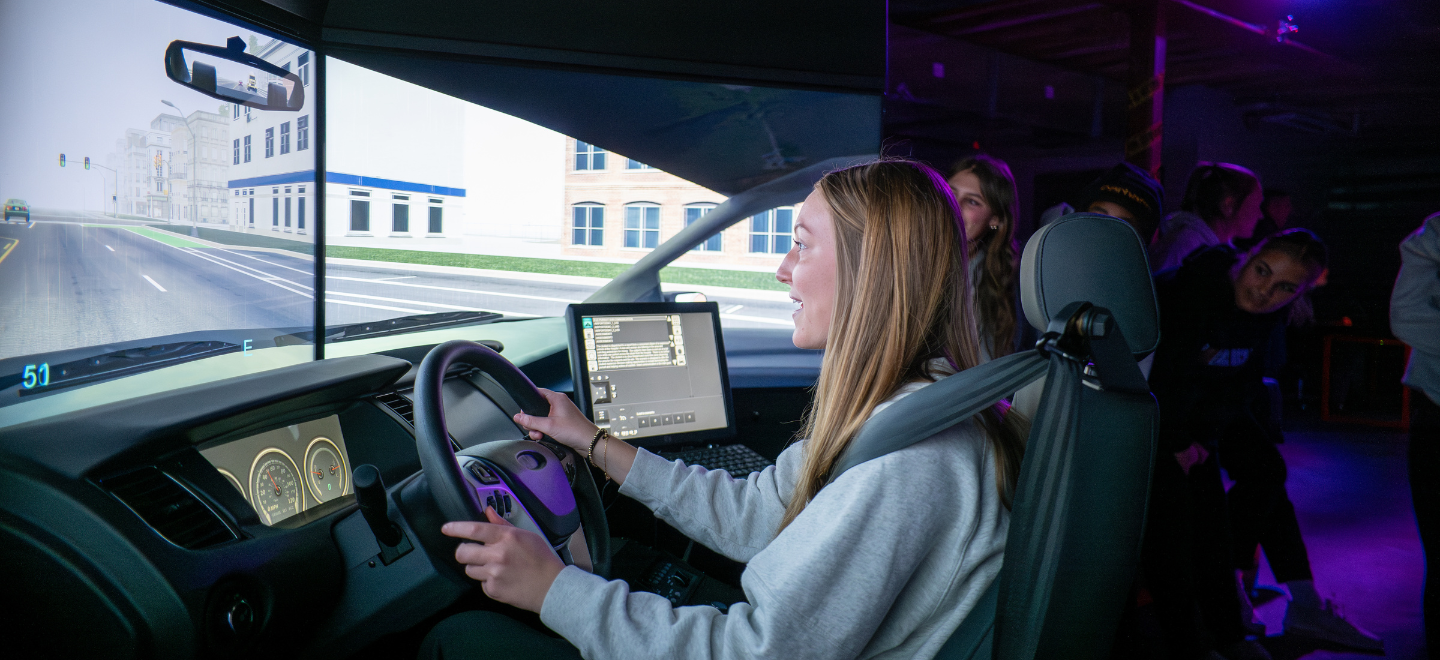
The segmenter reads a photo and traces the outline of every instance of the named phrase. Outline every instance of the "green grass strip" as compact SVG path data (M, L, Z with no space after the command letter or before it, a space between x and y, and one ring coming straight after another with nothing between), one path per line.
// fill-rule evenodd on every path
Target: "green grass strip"
M631 267L627 264L456 253L329 245L325 248L327 257L387 262L459 267L517 272L525 272L596 277L610 279ZM773 273L671 266L660 270L660 281L668 283L784 291L789 288L775 280Z
M187 240L171 234L157 231L144 227L131 227L128 226L119 228L153 239L171 246L185 248L207 248L211 246Z
M312 242L291 240L260 234L249 234L203 227L196 228L198 237L210 242L239 247L256 247L282 249L308 255L313 254L313 246ZM152 228L186 236L190 235L191 225L153 225Z

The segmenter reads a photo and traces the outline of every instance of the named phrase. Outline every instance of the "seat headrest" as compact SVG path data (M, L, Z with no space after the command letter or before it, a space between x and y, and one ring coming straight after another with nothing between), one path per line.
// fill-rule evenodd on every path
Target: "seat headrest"
M1026 244L1021 261L1020 286L1023 310L1029 323L1043 331L1052 316L1073 301L1085 301L1110 310L1118 321L1131 351L1138 359L1154 350L1159 340L1158 306L1146 252L1140 238L1130 225L1113 217L1090 213L1078 213L1065 216L1037 231Z

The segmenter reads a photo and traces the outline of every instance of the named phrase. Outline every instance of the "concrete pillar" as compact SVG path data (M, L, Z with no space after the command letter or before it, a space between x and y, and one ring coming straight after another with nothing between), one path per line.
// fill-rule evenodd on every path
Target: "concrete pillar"
M1161 152L1163 133L1163 106L1166 52L1165 0L1141 0L1130 5L1128 11L1130 22L1127 130L1125 144L1125 160L1147 171L1158 180L1161 166Z

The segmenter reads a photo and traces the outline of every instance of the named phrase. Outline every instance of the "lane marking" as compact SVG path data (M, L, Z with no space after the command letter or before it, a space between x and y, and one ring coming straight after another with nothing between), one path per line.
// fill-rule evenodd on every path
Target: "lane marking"
M274 266L291 270L308 275L313 275L313 271L309 271L280 264L269 261L247 254L241 252L237 252L227 249L221 248L220 251L226 252L237 256L241 256Z
M114 252L116 251L112 247L107 244L105 246L109 251Z
M777 319L752 316L728 314L721 313L721 317L740 321L745 321L793 327L794 327L793 321L788 321Z
M326 275L327 279L373 283L394 286L419 288L457 292L480 295L487 295L566 303L580 303L580 300L521 294L494 292L461 288L388 281L340 276Z
M142 274L142 277L155 287L157 289L162 292L168 291L147 275Z
M286 286L280 282L307 289L311 289L311 287L273 276L268 273L247 267L236 267L240 265L229 265L228 261L209 254L202 253L197 250L187 250L182 248L182 251L215 264L299 295L313 299L312 294Z
M326 291L327 295L334 295L388 302L401 303L442 308L463 311L488 311L470 306L463 306L440 303L427 302L405 299L385 297L362 294L342 292L341 291Z
M737 311L744 307L744 305L738 304L730 307L726 309L721 312L723 314L732 314Z
M19 243L19 239L4 237L3 240L7 240L11 242L3 248L3 251L0 251L0 262L2 262Z
M416 276L399 276L397 277L382 278L373 280L377 282L382 282L391 280L406 279L412 279Z

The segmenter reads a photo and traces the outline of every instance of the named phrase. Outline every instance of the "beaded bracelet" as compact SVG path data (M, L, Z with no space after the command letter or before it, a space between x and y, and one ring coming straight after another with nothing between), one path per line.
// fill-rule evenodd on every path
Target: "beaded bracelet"
M587 461L592 465L598 468L601 467L593 461L593 451L596 445L602 436L607 435L605 428L598 428L589 446L587 453Z

